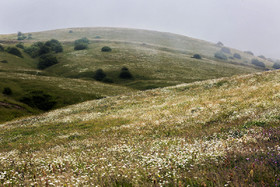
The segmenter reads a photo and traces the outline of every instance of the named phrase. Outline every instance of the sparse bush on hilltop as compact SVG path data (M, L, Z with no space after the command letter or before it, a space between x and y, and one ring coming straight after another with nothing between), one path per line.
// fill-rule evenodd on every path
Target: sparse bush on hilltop
M194 54L192 58L199 59L203 58L198 54Z
M12 95L12 91L9 87L5 87L2 93L5 95Z
M280 69L280 63L273 63L275 64L271 67L275 69Z
M21 50L19 50L15 47L9 47L5 50L9 53L15 55L19 57L23 58L22 53L19 51Z
M250 51L244 51L244 53L246 53L250 55L254 56L254 53Z
M74 45L74 50L83 50L88 48L89 40L85 37L77 40L75 40Z
M258 57L262 59L266 60L266 57L263 55L259 55Z
M48 46L51 50L52 51L56 53L63 52L63 48L61 44L58 40L54 39L52 39L48 41L45 43L45 46Z
M226 47L222 47L221 50L223 52L229 54L231 54L231 50L230 49Z
M39 67L37 68L42 70L47 68L58 63L58 62L55 56L49 55L51 54L45 54L47 55L42 55L39 60L38 66Z
M223 43L219 41L216 45L220 47L223 47L225 45Z
M221 52L219 51L220 52L216 52L214 56L215 56L215 58L223 60L227 60L227 56Z
M241 59L241 55L237 53L234 53L233 57L239 59Z
M25 40L27 38L22 32L18 32L17 36L17 40Z
M253 64L256 66L260 67L265 68L265 64L257 59L252 59L251 62Z
M119 77L123 79L129 79L133 78L132 74L130 73L127 67L123 67L121 70Z
M94 79L98 81L102 81L106 76L106 75L102 69L99 69L95 72Z
M109 47L107 46L103 46L105 47L102 47L101 51L104 52L111 52L113 50Z

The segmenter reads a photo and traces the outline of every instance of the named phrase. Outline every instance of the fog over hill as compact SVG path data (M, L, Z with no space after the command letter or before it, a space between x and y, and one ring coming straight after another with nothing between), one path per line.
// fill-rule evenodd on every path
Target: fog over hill
M279 21L280 17L278 9L280 2L276 0L265 1L259 0L237 0L233 1L215 0L208 1L200 0L178 0L174 1L168 0L155 0L151 1L145 0L140 1L122 0L117 1L109 0L100 1L84 0L62 0L58 1L52 0L47 1L41 0L11 0L0 2L0 22L1 24L0 33L5 34L10 33L14 33L18 31L29 32L71 27L89 27L104 26L138 28L163 31L181 34L213 42L222 41L225 45L244 50L251 50L257 55L264 55L271 58L280 58L280 38L277 36L280 31Z

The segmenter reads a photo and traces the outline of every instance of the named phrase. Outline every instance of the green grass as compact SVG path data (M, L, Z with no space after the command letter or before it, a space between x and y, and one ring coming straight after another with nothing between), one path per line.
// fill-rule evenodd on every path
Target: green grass
M204 81L164 88L138 92L86 102L53 111L40 115L1 125L0 142L0 150L1 171L5 171L0 181L4 185L12 184L17 185L89 185L93 184L104 186L126 185L139 186L167 185L174 186L237 186L241 184L245 186L256 186L263 185L272 186L279 185L280 170L279 165L280 110L279 98L280 78L278 70L268 72Z

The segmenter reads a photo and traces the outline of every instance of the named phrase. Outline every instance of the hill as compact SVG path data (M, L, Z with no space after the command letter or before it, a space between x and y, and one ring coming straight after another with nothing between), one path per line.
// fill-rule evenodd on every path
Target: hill
M32 36L28 39L17 40L18 34L0 35L0 43L6 51L0 51L0 69L2 73L0 87L0 100L3 104L0 107L2 114L0 118L2 122L25 115L36 114L43 112L42 107L35 105L32 99L39 97L41 103L50 105L46 109L54 109L81 102L138 90L145 90L204 80L263 71L272 69L273 63L269 61L237 50L181 35L152 31L132 29L112 28L71 28L23 34ZM56 38L62 45L64 51L57 53L49 53L56 58L58 63L42 70L38 68L40 56L32 58L23 50L38 42L45 42ZM89 39L88 49L83 50L74 50L75 41L84 37ZM107 76L100 81L96 81L95 73L100 68ZM8 53L7 49L15 47L21 52L23 58ZM7 86L15 93L9 96L1 94ZM124 72L130 71L131 77L119 77L123 69L129 69ZM257 66L251 63L252 58L262 62L264 66ZM228 59L222 59L214 57L217 52L222 53ZM100 50L105 46L109 46L113 50L105 53ZM200 54L201 59L193 58L194 54ZM233 58L235 52L239 54L240 58ZM69 87L60 87L66 83Z
M280 71L270 71L266 72L204 81L145 91L140 91L128 94L90 101L49 112L44 114L6 123L1 125L0 147L1 175L1 184L46 185L89 185L93 184L104 186L156 186L160 185L183 186L237 186L241 184L245 186L279 186L280 168L279 161L280 151L279 143L280 132L279 123L280 97L279 93L280 85Z

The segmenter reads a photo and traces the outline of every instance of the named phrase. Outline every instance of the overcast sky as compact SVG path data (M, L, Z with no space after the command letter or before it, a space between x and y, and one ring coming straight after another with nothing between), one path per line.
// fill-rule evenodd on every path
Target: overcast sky
M227 46L243 50L251 50L257 55L263 54L267 57L276 58L280 58L280 0L0 0L0 34L15 33L18 31L26 32L30 32L73 27L96 27L101 26L116 27L137 28L169 32L180 34L213 42L221 41Z

